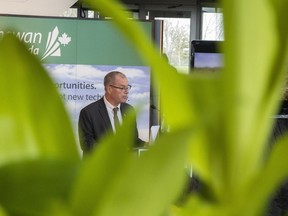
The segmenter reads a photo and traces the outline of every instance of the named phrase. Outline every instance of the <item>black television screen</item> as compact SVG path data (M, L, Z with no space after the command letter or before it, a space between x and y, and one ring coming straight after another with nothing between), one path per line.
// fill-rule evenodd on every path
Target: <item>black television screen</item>
M200 69L200 68L205 69L213 69L222 68L223 66L223 53L219 52L219 48L221 41L210 41L198 40L194 40L192 41L191 56L191 68L195 68Z

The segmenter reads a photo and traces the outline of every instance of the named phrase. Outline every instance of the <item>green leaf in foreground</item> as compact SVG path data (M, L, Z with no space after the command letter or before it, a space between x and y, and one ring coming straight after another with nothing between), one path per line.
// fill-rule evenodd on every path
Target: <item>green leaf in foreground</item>
M123 143L127 143L131 142L129 133L132 127L127 125L122 127L120 133L114 136L109 137L103 141L93 154L85 159L83 166L72 197L72 211L77 215L118 216L122 215L153 216L160 215L179 195L184 186L185 178L185 172L184 172L186 148L187 132L176 132L161 137L159 141L139 158L136 154L131 154L128 149ZM175 145L176 139L179 145Z
M35 56L31 55L25 46L14 37L10 35L4 37L0 44L0 81L1 79L0 92L1 103L0 110L0 129L1 133L0 140L0 152L5 153L0 156L0 166L11 161L17 161L22 159L44 157L52 157L72 159L78 159L79 157L73 132L67 113L55 87L52 81Z
M53 160L37 160L33 161L22 161L19 163L13 163L0 167L0 202L4 208L10 215L29 216L46 215L48 216L56 204L60 203L63 207L67 202L73 181L77 172L77 164L65 161Z

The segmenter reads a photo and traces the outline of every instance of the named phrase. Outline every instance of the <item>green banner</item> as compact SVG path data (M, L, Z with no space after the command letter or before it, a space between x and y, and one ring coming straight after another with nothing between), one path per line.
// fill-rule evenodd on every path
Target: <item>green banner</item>
M43 63L70 64L126 65L131 65L144 66L143 62L136 51L130 43L115 27L111 21L107 20L76 19L66 18L52 18L9 16L0 16L0 38L7 34L14 34L22 41L26 43L29 51L37 56ZM151 36L152 26L152 22L140 22L147 34Z

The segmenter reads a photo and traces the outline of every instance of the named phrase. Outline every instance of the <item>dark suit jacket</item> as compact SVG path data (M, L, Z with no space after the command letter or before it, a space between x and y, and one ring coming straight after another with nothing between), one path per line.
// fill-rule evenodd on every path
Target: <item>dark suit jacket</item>
M88 152L97 145L98 140L109 132L112 132L112 126L108 114L104 101L103 97L97 101L90 104L83 108L80 112L78 125L79 135L80 144L84 154ZM134 108L130 105L126 103L122 103L120 106L120 110L124 120L128 111L134 111ZM135 121L135 146L139 145L140 146L142 142L138 137L138 132L136 124L136 118Z

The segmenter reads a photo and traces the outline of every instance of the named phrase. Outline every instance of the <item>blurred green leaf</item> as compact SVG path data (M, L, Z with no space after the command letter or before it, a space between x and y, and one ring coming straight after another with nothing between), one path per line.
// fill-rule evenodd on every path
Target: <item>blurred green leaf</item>
M0 129L1 133L0 140L0 152L5 152L0 159L0 166L13 161L19 161L25 159L32 159L42 157L74 159L78 159L79 155L70 121L62 102L52 81L35 56L32 56L24 45L11 35L4 37L0 44L0 79L2 80L0 88L1 105L0 108Z
M128 123L124 122L123 126L119 128L117 135L109 134L104 138L103 138L90 155L87 155L84 159L79 176L78 177L72 192L71 201L72 209L75 215L92 215L93 211L101 206L105 199L105 195L111 184L116 181L115 176L119 175L119 172L125 172L127 162L131 157L130 153L133 140L131 133L134 129L131 122L133 118L133 115L128 115L127 118ZM127 131L125 130L127 126Z
M228 208L226 208L230 206L222 206L216 203L211 203L208 201L199 196L191 196L189 200L185 205L184 208L181 208L177 209L177 213L174 209L175 215L176 216L189 216L193 211L193 215L197 215L214 216L226 216L232 215Z
M185 142L187 134L184 132L180 133L170 134L164 137L158 142L148 151L143 153L143 156L138 160L130 160L127 169L122 171L111 186L113 190L107 192L105 195L108 196L106 202L101 205L101 209L95 208L94 215L103 215L107 216L120 215L135 215L144 216L148 215L152 216L161 215L171 203L176 201L176 199L181 193L184 187L185 180L187 177L184 172L185 160L185 153L186 147ZM179 146L175 146L173 141L177 141L179 142Z
M225 140L226 134L224 129L225 127L223 120L228 112L223 105L224 101L222 94L223 78L222 71L219 71L215 74L208 73L200 74L196 72L187 78L190 84L186 91L189 92L191 105L195 107L194 109L197 114L197 121L191 123L193 126L193 137L191 138L188 156L193 165L193 169L196 174L200 176L203 181L210 185L212 189L219 192L221 189L223 182L223 176L225 171L225 167L228 163L225 148Z
M171 202L176 200L184 186L185 179L184 165L185 167L185 156L187 131L169 134L160 138L159 141L139 158L136 154L131 154L124 143L131 142L129 132L133 127L124 125L119 133L104 140L92 155L87 158L84 162L82 172L79 176L72 199L72 208L75 215L95 215L99 216L128 215L151 215L160 215L168 207ZM178 146L174 145L174 141L180 142Z
M226 181L224 181L223 189L241 193L243 184L248 181L252 177L259 167L268 137L272 126L272 122L271 117L276 110L277 104L280 94L281 82L276 82L268 85L272 74L283 77L283 70L273 70L273 66L276 60L281 67L284 63L275 58L279 48L278 32L276 30L273 11L269 7L268 1L257 0L252 2L247 0L241 1L233 1L223 0L225 32L226 36L224 46L225 56L224 89L225 105L228 112L225 119L225 124L227 152L227 160L228 158ZM238 170L241 170L241 178L239 178ZM265 28L260 24L265 22ZM253 19L248 18L253 16Z
M3 208L2 207L1 205L0 208L0 216L7 216L7 215Z
M0 203L10 215L31 216L50 215L52 208L56 203L60 203L64 206L68 199L72 184L77 173L77 164L65 161L51 160L36 160L34 161L22 161L18 163L13 163L0 167Z

